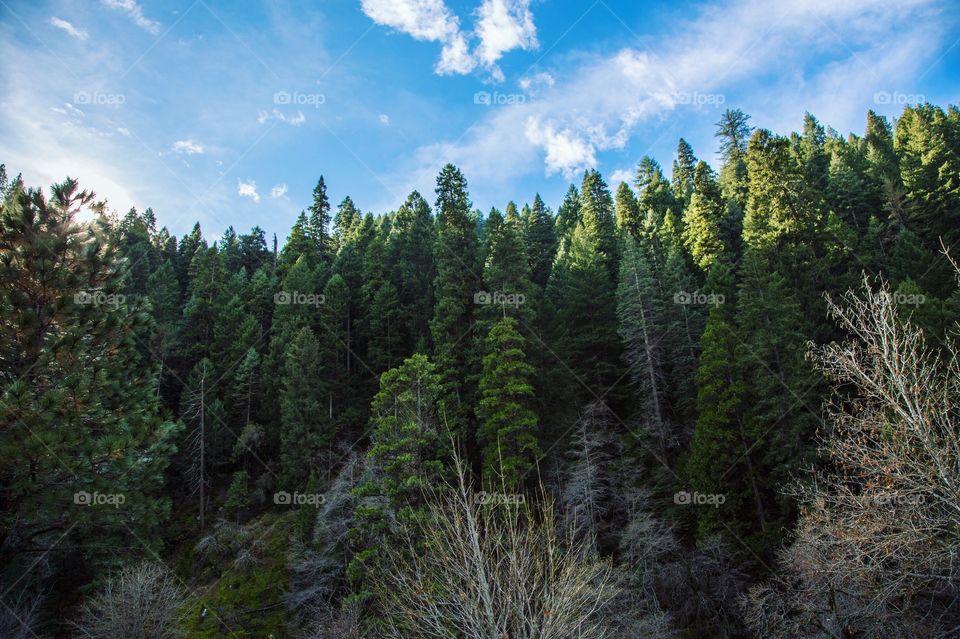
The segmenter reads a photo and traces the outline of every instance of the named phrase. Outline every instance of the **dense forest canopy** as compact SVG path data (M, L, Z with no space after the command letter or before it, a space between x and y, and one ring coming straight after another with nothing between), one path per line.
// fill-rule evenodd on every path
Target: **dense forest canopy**
M182 237L172 236L151 209L116 215L70 178L46 192L0 174L0 362L0 637L551 637L960 637L960 432L955 418L960 382L954 345L960 302L952 256L960 236L960 110L925 104L907 107L894 123L868 112L864 134L843 136L807 114L799 132L784 136L751 127L748 114L728 109L716 125L721 162L713 168L682 138L669 173L649 156L639 161L633 181L612 185L591 169L552 207L535 193L486 212L473 209L466 177L453 164L441 168L433 195L414 192L393 212L363 213L349 197L331 204L323 176L281 246L257 227L207 240L199 225Z

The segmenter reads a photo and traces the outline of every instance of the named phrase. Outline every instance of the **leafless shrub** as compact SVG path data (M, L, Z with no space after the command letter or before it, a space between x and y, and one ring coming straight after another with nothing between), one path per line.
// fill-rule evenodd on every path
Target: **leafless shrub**
M353 493L363 471L363 457L356 453L349 453L327 492L317 512L312 543L304 544L295 539L288 554L288 562L293 576L291 591L286 598L288 606L294 609L307 605L315 606L322 601L324 610L342 583L345 569L348 559L347 536L354 523L354 511L356 499Z
M332 609L320 604L314 608L312 616L315 621L313 627L302 635L302 639L364 639L363 635L360 610L358 606L348 606L342 609Z
M863 293L847 293L839 303L829 302L830 313L853 340L812 349L812 356L839 390L831 410L833 427L823 438L823 453L829 464L796 491L803 506L796 545L784 552L785 580L753 590L747 604L749 621L760 637L871 637L875 636L954 637L960 632L960 574L956 571L960 550L960 422L957 417L960 382L957 348L949 341L940 349L929 348L921 331L902 319L885 282L875 290L865 278Z
M382 637L401 639L438 638L488 639L493 638L537 639L578 637L585 639L612 637L603 614L618 592L611 564L594 557L590 542L570 529L562 537L557 533L552 503L545 499L536 504L481 504L468 484L462 464L456 460L458 484L441 493L430 494L430 517L400 533L400 543L388 546L383 558L384 569L374 586L383 613Z
M183 636L182 627L182 613L186 600L185 594L174 577L161 564L154 562L146 562L123 568L118 574L107 581L105 588L86 603L81 612L80 620L76 625L79 636L88 639L178 639Z
M43 599L40 593L29 592L21 589L16 595L12 593L0 600L0 637L7 639L39 639L38 618L38 612Z

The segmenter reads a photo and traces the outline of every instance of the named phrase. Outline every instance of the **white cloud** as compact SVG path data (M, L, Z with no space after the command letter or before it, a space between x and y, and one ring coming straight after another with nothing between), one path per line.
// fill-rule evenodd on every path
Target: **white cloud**
M486 69L496 81L503 81L503 75L496 63L505 53L516 48L535 49L538 45L533 17L529 9L530 0L483 0L475 12L476 22L474 34L461 31L459 18L447 7L443 0L361 0L361 8L375 23L401 31L421 41L438 42L442 44L440 58L434 70L439 74L467 74L479 66ZM472 52L468 39L472 37L480 39Z
M255 181L251 180L247 181L246 182L238 179L238 196L251 198L255 202L260 202L260 196L257 191Z
M48 21L49 24L64 31L71 36L81 41L86 41L88 38L88 33L85 31L76 27L68 21L55 17L50 17Z
M298 110L296 114L291 116L286 115L278 109L274 109L270 112L264 111L259 111L257 118L257 123L262 124L270 120L275 120L286 123L292 126L299 126L305 122L306 118L302 111Z
M180 140L173 143L172 150L176 153L189 155L200 154L204 154L204 147L200 144L192 140Z
M634 176L634 171L630 169L617 169L610 174L610 186L617 187L621 182L625 182L628 184L632 183Z
M484 0L477 12L476 34L480 39L476 54L481 63L490 68L507 52L516 48L527 50L537 48L538 42L532 14L529 9L529 0Z
M518 85L525 91L532 92L553 87L556 83L555 77L547 72L540 72L530 76L524 77L519 80Z
M385 126L389 126L390 122L390 117L386 114L379 114L378 119L381 124Z
M441 57L436 68L437 73L442 74L465 74L469 73L476 67L476 63L469 51L468 45L464 36L462 33L457 33L443 46L441 53Z
M274 199L278 199L285 198L288 191L288 186L284 183L275 185L270 192L270 197Z
M525 134L528 140L546 151L545 161L548 174L560 172L569 179L578 173L597 164L594 147L571 130L565 129L560 131L556 130L552 124L544 124L535 116L531 116L528 121Z
M126 13L131 20L138 26L153 34L159 34L161 26L159 22L148 18L144 16L142 8L135 0L101 0L103 5L109 8L120 10Z

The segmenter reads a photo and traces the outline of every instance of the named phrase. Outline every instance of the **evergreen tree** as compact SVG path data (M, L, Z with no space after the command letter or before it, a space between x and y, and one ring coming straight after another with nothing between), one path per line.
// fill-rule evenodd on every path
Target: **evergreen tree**
M608 269L612 281L615 282L618 263L616 233L613 200L605 182L598 171L592 170L585 173L581 187L580 196L581 201L580 214L580 221L596 239L597 243L596 249L600 252Z
M205 527L205 516L209 502L209 491L213 481L212 466L225 463L227 456L225 452L229 440L225 435L224 408L215 391L219 379L212 362L204 356L191 370L181 397L180 418L188 428L182 450L186 457L184 461L189 481L190 494L198 496L198 521L201 532Z
M327 386L323 381L323 369L318 342L309 328L305 326L296 333L286 349L280 393L280 476L286 486L297 487L303 485L310 473L319 469L321 453L329 449L333 442L333 434L325 400L329 396Z
M711 265L724 251L722 228L725 209L720 190L712 171L706 163L702 161L698 163L693 181L693 191L684 216L683 233L683 241L695 264L703 270L708 270Z
M667 331L653 273L645 253L634 238L629 234L625 236L620 268L620 278L617 294L618 331L624 346L624 355L638 399L637 409L645 427L659 442L661 450L665 451L673 446L667 424L667 408L665 404L666 383L663 359L664 339Z
M482 447L485 481L488 485L506 492L517 490L523 485L540 455L537 433L537 415L531 408L534 392L530 382L535 370L527 361L524 350L526 342L518 329L518 321L506 315L493 325L486 338L477 414L481 422L478 438Z
M438 232L436 248L436 275L434 286L436 301L431 327L435 351L435 360L442 382L444 403L447 407L451 428L461 436L471 432L471 417L477 374L477 362L472 332L475 294L481 290L482 283L477 276L477 237L467 193L467 182L458 168L448 164L441 171L437 180L437 201L436 205Z
M693 188L694 175L697 163L697 159L690 145L682 138L678 142L677 157L673 164L671 183L673 193L678 201L678 205L681 210L688 205Z
M524 217L524 238L529 265L531 281L542 289L546 286L556 250L556 241L554 220L551 212L540 196L536 194L532 208L527 209L530 214Z
M353 234L362 222L363 217L360 211L356 207L352 199L348 195L340 204L336 213L333 219L333 231L331 241L331 248L334 254L338 254L340 250L351 238Z
M819 221L819 212L809 197L809 192L804 182L804 176L801 166L791 154L790 141L764 130L757 130L750 140L746 158L749 180L749 194L743 229L743 242L750 247L767 247L775 245L782 239L804 237Z
M906 220L930 248L937 247L941 238L951 247L960 236L960 150L960 110L953 106L945 113L941 108L926 104L906 108L896 124L894 135L895 147L900 159L900 175L908 204L906 208Z
M156 392L156 368L142 350L151 333L150 316L133 300L123 299L123 265L101 219L79 224L78 212L94 204L94 193L80 190L75 179L51 187L49 199L39 190L25 190L17 179L0 205L0 357L3 363L2 400L0 404L0 451L3 497L0 501L0 577L5 591L33 580L37 548L48 548L43 557L48 570L70 583L88 566L119 561L118 554L97 552L94 546L108 544L157 550L158 536L170 510L170 500L161 490L177 426L161 417ZM122 496L122 507L91 501L96 496ZM75 548L69 572L60 574L65 548Z
M720 174L720 184L724 198L735 202L741 210L745 209L747 203L748 189L748 175L746 161L746 154L752 129L748 124L750 117L739 109L731 110L727 109L722 115L720 121L716 123L717 129L715 135L720 141L720 153L722 160L722 166Z
M423 355L417 354L404 361L403 365L385 372L380 379L380 388L371 406L371 446L368 453L368 462L374 470L357 490L360 501L355 511L356 527L349 533L355 552L348 568L348 576L359 599L367 597L371 573L376 571L382 545L389 542L390 522L395 520L399 525L409 526L426 516L424 489L428 486L436 487L444 467L442 460L449 447L443 443L449 434L445 427L445 413L438 399L442 395L441 381L435 366Z
M642 225L640 214L639 205L637 199L632 190L625 182L621 182L617 189L615 203L615 208L616 224L619 231L632 235L635 238L639 237L640 231Z
M312 194L313 200L309 208L310 214L305 230L305 236L312 243L317 254L322 259L329 258L332 250L328 229L330 222L330 203L327 195L325 181L321 174Z
M391 281L400 305L399 316L400 321L394 325L395 333L401 340L400 354L404 357L410 356L416 351L427 346L430 338L430 322L433 305L433 283L435 276L434 252L437 239L429 203L415 190L408 197L403 206L398 209L389 237L389 264Z
M563 243L569 241L569 237L580 221L580 214L581 204L580 195L575 186L571 184L568 189L563 201L558 209L558 214L555 223L555 234L558 242Z

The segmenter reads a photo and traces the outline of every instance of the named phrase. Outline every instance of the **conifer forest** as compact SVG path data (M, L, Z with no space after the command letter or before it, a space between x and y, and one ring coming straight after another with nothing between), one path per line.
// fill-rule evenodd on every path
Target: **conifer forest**
M474 204L468 172L448 162L425 192L413 190L389 210L360 210L361 193L343 197L323 163L311 166L313 190L289 196L307 204L284 234L254 226L168 231L172 211L137 207L118 211L89 184L65 175L55 184L31 184L9 160L0 175L0 639L946 639L960 635L960 109L922 102L904 105L895 118L864 109L859 130L841 133L808 112L789 134L756 126L747 109L728 104L700 116L713 131L715 148L696 149L681 136L671 157L642 156L625 177L580 169L561 199L520 191L486 211Z

